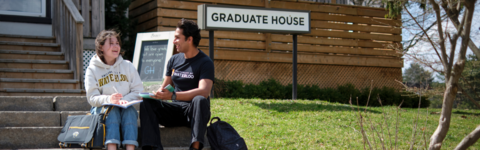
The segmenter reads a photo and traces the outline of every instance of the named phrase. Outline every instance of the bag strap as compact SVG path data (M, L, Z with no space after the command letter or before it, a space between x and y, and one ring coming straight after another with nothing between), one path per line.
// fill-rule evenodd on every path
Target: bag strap
M103 120L105 120L109 113L113 108L114 107L116 106L107 106L106 110L104 113L105 106L102 106L102 111L100 112L104 112Z
M215 118L216 119L219 121L220 121L222 120L218 117L213 117L210 121L210 126Z

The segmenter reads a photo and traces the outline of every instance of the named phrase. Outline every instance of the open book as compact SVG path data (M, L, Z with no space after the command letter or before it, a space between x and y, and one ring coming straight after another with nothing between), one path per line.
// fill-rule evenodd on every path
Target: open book
M162 101L160 100L162 99L156 99L150 96L154 96L156 94L145 92L141 92L143 93L139 93L139 97L140 96L143 98L148 98L158 100ZM173 92L175 90L170 84L166 86L165 89L166 89L171 92Z
M122 105L109 103L103 104L103 106L115 106L119 107L124 108L124 109L129 107L135 104L143 102L143 100L133 100L127 103Z

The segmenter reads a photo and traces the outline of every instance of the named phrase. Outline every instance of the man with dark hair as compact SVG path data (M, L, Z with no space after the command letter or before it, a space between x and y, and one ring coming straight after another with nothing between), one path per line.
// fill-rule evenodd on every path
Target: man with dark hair
M190 20L182 19L177 25L174 42L176 48L179 53L171 57L167 65L167 69L162 86L154 94L152 98L165 100L170 99L174 102L162 102L154 99L144 98L140 106L141 131L142 135L142 149L163 149L160 139L159 123L166 127L185 126L190 127L192 139L190 145L190 149L202 149L204 145L204 140L207 124L210 118L210 101L209 96L214 80L214 68L213 61L207 55L197 48L201 37L199 28L196 23ZM175 92L170 92L163 88L170 84L175 87Z

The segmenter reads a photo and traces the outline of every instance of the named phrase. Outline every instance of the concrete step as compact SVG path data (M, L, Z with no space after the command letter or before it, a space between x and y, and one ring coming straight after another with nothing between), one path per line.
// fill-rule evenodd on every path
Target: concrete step
M39 51L54 51L59 52L60 50L60 45L56 43L46 43L28 42L23 42L5 41L0 41L0 49L9 50L20 50Z
M0 78L20 78L41 79L73 79L73 71L71 70L61 70L41 69L20 69L4 68L0 68Z
M31 149L44 148L59 148L57 138L61 131L62 127L58 126L56 127L0 127L0 133L2 133L2 136L0 136L0 148L4 149L33 148Z
M53 98L55 97L51 96L0 96L0 111L54 111Z
M25 59L44 60L64 60L64 53L62 52L51 52L37 51L17 50L0 50L0 59Z
M89 113L89 111L0 111L0 123L0 127L45 127L60 126L64 126L69 115L70 116L81 115L85 115ZM140 121L138 117L137 124L140 125Z
M80 84L78 80L72 79L28 79L8 78L0 78L0 89L3 88L3 89L10 88L19 88L40 89L77 89L81 86L78 84Z
M84 94L85 92L84 90L78 89L39 89L21 88L2 88L4 89L0 89L0 92L4 92L19 93L53 93L49 95L59 96L61 95L55 95L55 93L71 93ZM69 96L71 95L67 95L65 96Z
M79 83L79 81L75 79L26 79L8 78L0 78L0 82L23 82L30 83L28 82L37 83Z
M0 133L2 133L2 136L0 136L0 149L25 149L30 148L34 149L47 148L59 148L57 138L61 131L62 127L58 126L59 127L0 127ZM173 127L171 128L160 128L162 145L165 147L174 147L181 148L188 147L190 143L191 139L191 129L186 127ZM208 139L205 137L206 140L205 147L209 148ZM138 140L141 145L141 134L139 131L139 136Z
M0 111L0 127L51 127L64 126L68 116L77 115L86 115L90 111Z
M86 95L85 90L79 89L42 89L22 88L2 88L4 89L0 89L0 96L81 96Z
M51 36L38 36L20 35L16 35L4 34L0 34L0 41L8 41L25 42L31 42L48 43L55 43L55 37Z
M90 111L91 107L92 107L88 102L86 97L85 95L83 96L58 96L53 99L55 111Z
M34 149L37 150L86 150L82 148L49 148L47 149ZM189 150L189 147L164 147L164 150ZM211 150L211 148L209 147L204 147L203 150ZM33 150L31 149L15 149L18 150ZM104 150L102 149L91 149L94 150ZM136 148L136 150L141 150L141 148Z
M0 115L7 115L5 116L0 116L0 127L45 127L60 126L64 126L69 115L70 116L81 115L85 115L89 113L89 111L0 111ZM140 121L141 120L137 119L137 124L140 125Z
M67 61L59 60L32 60L14 59L0 59L0 68L5 69L9 68L12 69L53 69L57 70L61 69L65 70L69 69L69 66Z
M70 116L81 115L85 115L91 111L56 111L54 112L59 112L60 116L59 120L60 124L59 126L64 126L69 115Z
M79 115L85 115L90 113L90 111L61 111L60 114L60 121L61 125L59 126L64 126L68 117L68 116ZM140 119L138 116L137 121L137 123L140 127ZM137 112L139 113L139 111L137 108ZM163 127L162 125L161 127Z
M87 101L86 96L44 96L40 97L36 96L0 96L0 111L43 111L76 112L81 112L90 111L91 105ZM139 111L139 104L135 104L134 107ZM31 91L26 91L29 92Z
M88 111L90 110L92 106L88 103L86 96L58 96L54 98L54 106L56 111ZM132 106L138 111L139 109L140 111L140 104L136 104Z
M49 127L62 126L60 122L61 113L57 111L0 111L0 127Z
M53 96L80 96L85 95L85 91L83 90L79 90L79 92L75 93L64 93L48 92L49 91L45 92L30 93L18 92L5 92L0 90L0 96Z

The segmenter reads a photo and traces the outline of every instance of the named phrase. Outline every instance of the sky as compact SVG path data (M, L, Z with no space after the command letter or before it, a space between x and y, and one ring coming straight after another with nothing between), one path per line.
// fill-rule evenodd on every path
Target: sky
M412 48L406 53L409 55L414 55L427 60L432 61L437 61L439 60L431 44L425 40L420 42ZM480 1L477 1L473 17L471 30L470 37L478 48L480 45ZM412 21L407 21L409 22L403 24L402 35L403 41L406 41L412 38L414 34L422 30ZM427 26L436 20L435 16L432 14L428 15L422 15L422 17L419 21L419 24ZM451 22L447 21L442 22L444 30L450 33L456 33L456 30ZM411 14L415 16L419 14L424 14L424 11L417 6L413 5L408 9ZM402 69L403 72L410 67L410 64L415 62L415 60L408 56L404 56L404 66ZM429 35L432 40L438 39L438 31L437 25L434 25L429 32L428 30ZM404 10L402 14L402 19L407 20L411 19L410 15ZM458 39L456 50L458 52L460 48L460 43L461 38ZM442 65L434 65L433 68L439 69L443 69ZM467 54L474 54L468 47ZM424 66L424 68L428 70L433 71L430 67ZM434 81L441 82L438 78L435 78ZM448 44L447 51L449 50L450 44ZM450 43L448 40L446 43ZM408 44L404 44L405 47ZM455 58L458 56L456 54ZM435 77L437 73L433 76ZM439 9L443 10L442 8Z

